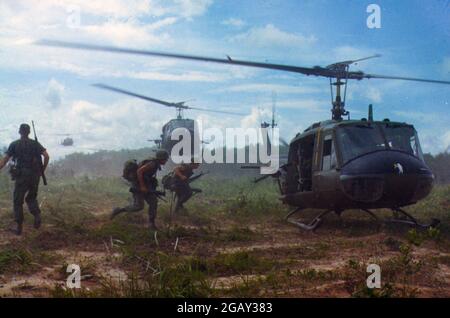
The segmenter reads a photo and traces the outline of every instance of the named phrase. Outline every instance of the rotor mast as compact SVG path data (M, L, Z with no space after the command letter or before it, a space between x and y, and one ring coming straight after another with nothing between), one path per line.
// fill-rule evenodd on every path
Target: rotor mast
M341 116L345 116L349 115L349 112L345 110L345 102L347 83L347 78L344 83L339 76L337 77L335 82L333 83L330 77L330 85L332 97L332 119L338 121L342 120L344 118ZM334 102L333 100L333 91L332 87L336 85L336 94ZM344 86L344 95L342 98L341 93L341 86Z
M183 115L182 109L183 111L182 107L178 107L176 108L177 114L177 119L181 119L183 118L182 113Z

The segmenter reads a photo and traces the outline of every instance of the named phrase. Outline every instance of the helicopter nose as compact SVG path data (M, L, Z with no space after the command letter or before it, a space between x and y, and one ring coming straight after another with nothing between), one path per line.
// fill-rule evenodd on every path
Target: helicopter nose
M341 186L345 194L355 201L370 203L381 201L385 202L388 206L397 205L401 206L409 203L413 203L427 196L432 188L434 177L432 173L423 161L411 155L402 152L386 150L367 154L350 161L342 167L340 176Z

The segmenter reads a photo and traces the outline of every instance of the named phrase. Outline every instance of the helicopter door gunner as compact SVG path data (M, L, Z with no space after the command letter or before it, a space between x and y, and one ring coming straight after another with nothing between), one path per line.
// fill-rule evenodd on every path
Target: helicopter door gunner
M156 174L158 170L161 170L161 166L166 164L169 158L168 152L164 150L159 150L156 154L156 158L142 161L138 166L134 180L131 182L132 184L130 191L133 195L133 202L131 205L121 208L115 208L111 215L111 219L124 212L136 212L141 211L144 207L144 201L148 203L149 226L150 230L157 230L155 222L157 211L157 200L158 200L156 191L157 183Z
M15 222L17 223L17 227L15 231L17 235L21 235L24 217L23 212L23 203L26 202L30 213L34 216L34 228L38 229L41 225L40 208L37 199L40 177L47 167L49 160L49 156L45 148L37 141L33 140L28 137L30 133L30 126L27 124L21 124L19 130L20 138L10 144L5 156L0 162L0 170L5 166L8 161L12 158L16 165L11 168L11 176L15 181L15 185L13 199ZM42 161L41 155L45 158L41 167Z
M182 164L174 168L174 179L173 188L177 198L175 208L174 212L176 212L183 208L183 204L187 202L192 196L194 192L201 192L201 189L190 188L189 180L194 173L194 170L198 169L200 165L199 163L195 163L193 158L190 164Z

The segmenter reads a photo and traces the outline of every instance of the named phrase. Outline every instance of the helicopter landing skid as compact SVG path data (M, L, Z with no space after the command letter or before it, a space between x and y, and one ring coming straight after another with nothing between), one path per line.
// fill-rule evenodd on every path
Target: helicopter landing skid
M285 218L286 221L302 229L310 231L313 231L319 227L322 222L322 218L326 215L334 211L332 210L327 210L321 213L315 217L312 221L307 224L299 221L290 219L290 217L301 210L303 209L299 208L296 208L288 214Z
M431 223L425 224L419 223L419 221L411 215L405 211L399 208L394 208L392 210L394 214L395 218L391 219L385 221L391 223L400 223L409 225L422 228L433 228L437 227L440 223L440 220L436 219L432 219ZM400 218L399 219L398 214L400 214L404 216L404 218Z

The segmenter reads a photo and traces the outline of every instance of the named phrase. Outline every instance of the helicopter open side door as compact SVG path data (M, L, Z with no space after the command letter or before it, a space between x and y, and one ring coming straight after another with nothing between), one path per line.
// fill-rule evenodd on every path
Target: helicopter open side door
M338 187L337 181L339 173L337 169L338 165L336 153L336 145L333 130L321 130L317 137L314 169L315 169L313 180L317 198L331 209L334 207L335 193Z

